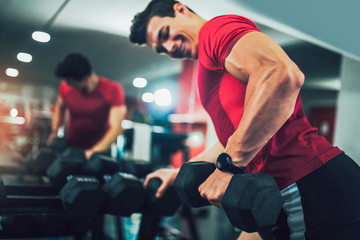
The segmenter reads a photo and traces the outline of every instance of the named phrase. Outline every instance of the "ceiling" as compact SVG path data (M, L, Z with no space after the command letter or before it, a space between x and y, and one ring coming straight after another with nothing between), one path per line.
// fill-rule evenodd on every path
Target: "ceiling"
M47 96L47 98L55 98L59 80L54 77L53 72L56 65L64 56L73 51L82 51L88 55L96 72L119 82L124 86L128 97L137 93L132 84L133 77L144 77L150 80L165 76L177 74L180 70L182 60L174 60L162 55L157 55L150 48L134 46L128 41L129 30L133 16L138 12L143 10L149 1L145 0L128 1L122 0L33 0L29 1L17 0L0 0L0 91L2 95L13 92L19 94L24 87L34 89L35 97ZM339 74L340 55L273 29L258 22L259 28L280 44L306 74L309 85L306 86L319 87L319 85L309 83L312 82L337 79ZM246 16L246 10L235 7L226 1L208 0L205 7L202 0L182 1L207 20L219 14L236 13ZM34 30L44 30L50 33L51 41L47 43L40 43L32 40L31 35ZM26 52L32 54L33 58L32 62L26 63L19 62L16 58L17 52ZM19 76L15 78L4 75L7 67L18 68Z

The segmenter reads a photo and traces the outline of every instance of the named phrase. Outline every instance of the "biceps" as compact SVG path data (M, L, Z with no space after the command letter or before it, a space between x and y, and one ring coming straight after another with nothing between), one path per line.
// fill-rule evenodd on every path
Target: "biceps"
M262 67L274 65L280 62L290 63L291 61L281 47L269 37L262 33L258 32L252 32L245 35L241 38L238 41L234 46L225 61L225 67L228 72L235 77L240 80L247 82L250 75L254 73L259 71Z
M121 106L116 106L111 108L109 116L109 123L111 127L120 127L121 125L122 120L125 118L126 110L125 104Z

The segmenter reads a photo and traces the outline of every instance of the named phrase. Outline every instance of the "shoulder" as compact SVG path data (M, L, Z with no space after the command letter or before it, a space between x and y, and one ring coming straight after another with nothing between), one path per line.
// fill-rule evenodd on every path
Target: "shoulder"
M108 102L115 103L123 103L124 101L125 95L123 87L120 83L102 76L99 76L100 80L100 84L101 84L99 89L102 94Z
M245 29L252 28L258 30L259 30L255 24L254 22L253 22L249 19L245 17L237 15L222 15L213 18L205 23L200 32L200 37L212 34L218 34L218 31L226 31L229 29Z
M71 92L71 87L67 85L66 81L65 80L61 80L60 84L59 85L59 92L62 97L64 97L70 90Z
M105 89L112 91L110 90L115 88L115 90L118 89L122 89L122 85L120 83L103 76L99 76L100 83L102 87L103 88L107 88Z
M223 15L214 18L205 23L200 31L199 38L199 47L198 58L206 68L213 70L224 70L224 60L228 54L234 44L244 35L249 32L254 31L260 31L254 23L250 20L242 16L236 15Z

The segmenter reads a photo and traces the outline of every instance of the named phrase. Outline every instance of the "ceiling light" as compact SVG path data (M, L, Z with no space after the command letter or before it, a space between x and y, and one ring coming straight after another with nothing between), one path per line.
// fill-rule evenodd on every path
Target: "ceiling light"
M51 38L49 34L45 32L38 31L34 31L36 32L33 32L32 37L35 41L47 43L45 42L49 42Z
M172 101L171 94L169 90L165 88L157 90L156 90L154 94L155 96L155 103L159 106L170 106Z
M147 80L144 78L135 78L133 81L133 86L139 88L144 88L147 84Z
M32 55L31 55L27 53L21 52L17 54L17 59L22 62L26 62L27 63L32 61Z
M10 77L17 77L19 75L19 71L17 69L13 68L7 68L6 71L6 75Z
M143 102L147 102L148 103L153 102L155 97L153 93L144 93L142 96L142 100Z
M18 115L18 110L16 108L12 108L10 112L10 116L13 117L17 117Z

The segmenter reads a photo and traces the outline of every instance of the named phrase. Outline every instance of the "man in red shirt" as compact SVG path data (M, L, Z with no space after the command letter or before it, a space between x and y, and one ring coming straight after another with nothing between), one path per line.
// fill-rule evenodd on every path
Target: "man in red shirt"
M121 85L102 76L97 75L92 69L90 62L87 57L80 53L71 53L61 62L57 66L55 73L56 76L63 79L60 84L59 89L59 94L52 122L52 132L48 139L48 144L57 134L58 130L65 122L65 115L68 110L68 118L66 122L65 138L70 146L78 148L84 149L86 157L89 158L94 153L108 151L111 145L122 132L121 122L124 118L126 113L125 98L123 89Z
M235 15L224 15L206 21L180 2L169 0L152 0L144 11L135 16L131 30L130 41L136 44L146 44L159 53L165 53L174 58L187 58L198 59L198 90L201 101L213 121L219 141L211 148L189 161L207 161L215 163L219 154L223 152L231 156L233 165L245 168L245 172L260 172L274 177L280 189L284 200L283 211L279 217L277 225L271 230L275 239L360 239L360 188L350 187L360 185L360 167L338 148L331 145L310 126L303 111L299 92L305 79L304 75L297 66L275 42L259 30L253 22L243 17ZM232 173L216 170L199 188L200 195L216 206L221 207L221 199L232 177ZM157 192L159 197L167 187L173 183L178 171L161 169L146 176L145 185L151 177L159 177L164 181ZM240 239L259 239L256 235L243 233Z

